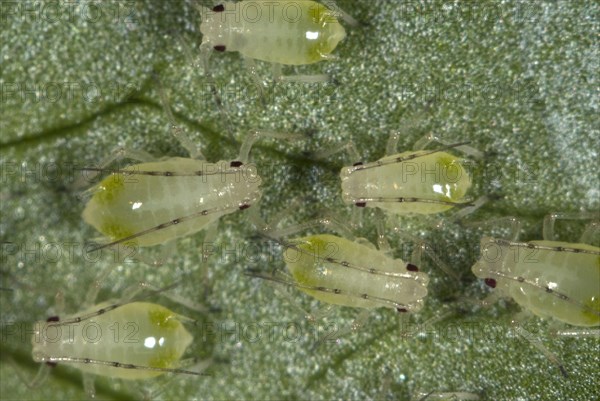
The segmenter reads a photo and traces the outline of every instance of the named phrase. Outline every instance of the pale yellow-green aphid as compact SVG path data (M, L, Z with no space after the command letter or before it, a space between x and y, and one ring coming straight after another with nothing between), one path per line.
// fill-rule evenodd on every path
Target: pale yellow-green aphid
M481 241L481 257L472 268L473 274L484 280L485 284L495 289L490 298L510 297L525 310L539 317L551 319L576 327L567 331L557 331L558 335L575 336L599 336L600 332L593 327L600 326L600 248L592 244L593 235L598 229L599 225L597 221L589 224L578 242L558 241L554 234L554 224L557 219L593 219L598 217L588 213L564 214L550 214L544 219L543 240L524 242L517 242L520 224L515 218L498 219L512 222L512 234L510 240L483 237ZM540 341L533 340L528 332L517 323L523 318L516 318L512 323L517 333L522 335L549 358L558 365L563 375L567 376L566 371L558 358L544 347Z
M600 248L588 244L553 241L532 241L524 243L485 237L481 241L482 256L472 269L476 276L485 280L486 284L516 301L519 305L542 318L552 318L571 325L583 327L591 327L600 325Z
M444 151L434 150L420 150L387 156L372 163L359 163L342 169L340 175L343 201L361 207L377 207L391 213L400 215L413 214L434 214L443 212L454 207L468 204L466 195L471 185L471 179L462 159Z
M259 201L261 196L261 179L255 168L238 161L221 161L214 163L195 159L174 157L162 161L136 164L117 171L105 178L92 190L93 196L88 202L82 215L85 222L91 225L108 238L109 242L103 247L125 242L132 242L139 246L151 246L165 243L171 240L196 233L226 214L249 207Z
M179 361L193 338L181 322L182 317L160 305L146 302L133 302L122 304L105 303L94 306L73 316L53 317L35 324L32 339L34 361L41 363L70 365L84 372L102 376L129 380L148 379L168 372L197 374L179 369Z
M202 20L200 28L203 35L202 46L211 48L218 51L238 51L245 57L285 65L302 65L314 63L328 58L337 45L346 35L344 28L338 21L334 12L323 5L314 1L306 0L282 1L256 0L248 0L237 2L224 2L210 9L202 8Z
M367 309L385 307L392 308L400 312L415 312L421 309L427 294L428 275L419 271L416 266L391 257L371 246L330 234L319 234L285 241L284 259L293 281L287 283L293 285L309 295L325 303ZM260 275L261 277L273 280L271 276Z

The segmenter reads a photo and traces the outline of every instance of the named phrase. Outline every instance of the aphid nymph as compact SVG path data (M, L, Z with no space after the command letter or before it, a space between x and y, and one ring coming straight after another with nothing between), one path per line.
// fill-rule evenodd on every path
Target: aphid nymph
M589 329L600 325L600 247L588 243L599 226L597 222L590 224L578 242L574 243L556 240L553 227L556 219L575 219L590 218L585 214L552 214L545 219L543 240L524 242L517 241L520 224L516 219L511 219L513 231L511 240L483 237L481 241L481 257L472 268L473 273L494 289L494 299L501 297L511 298L525 310L541 318L550 318L563 323L582 328L579 335L599 335L598 330ZM559 361L543 348L545 354L554 360L565 373Z
M317 2L309 0L286 1L246 0L238 2L226 1L210 9L201 7L202 20L200 28L203 35L201 47L206 69L211 51L237 51L247 60L259 60L273 63L276 78L281 79L281 65L305 65L332 58L331 54L338 44L346 35L344 28L337 20L337 14L352 23L356 22L338 9L334 11ZM328 78L324 75L310 76L284 77L289 80L311 82L320 81Z

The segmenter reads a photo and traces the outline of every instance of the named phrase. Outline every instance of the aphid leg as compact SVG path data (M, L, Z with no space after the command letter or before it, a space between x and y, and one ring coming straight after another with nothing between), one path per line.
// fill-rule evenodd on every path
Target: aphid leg
M422 150L426 148L429 144L433 142L437 142L445 146L450 146L454 143L448 142L433 134L434 133L429 133L424 136L420 139L414 144L414 149L418 150ZM468 145L463 144L454 148L476 159L483 159L484 153L475 148Z
M418 391L412 399L415 401L476 401L480 399L479 395L475 393L467 392L430 392L426 393Z
M348 155L353 163L357 163L361 162L361 157L353 141L349 139L344 145L340 146L336 146L332 148L319 151L314 153L314 157L317 159L327 159L332 156L340 152L345 151Z
M329 80L329 76L326 74L302 75L297 74L289 75L283 75L282 65L277 63L272 63L273 77L273 82L294 82L307 84L327 82ZM335 58L335 56L327 54L325 58Z
M269 138L283 139L290 140L296 140L303 139L302 135L282 133L278 132L261 130L250 130L241 146L239 154L236 160L244 163L248 163L249 159L249 154L252 147L255 142L259 139L264 137Z
M348 24L354 27L359 25L359 22L346 12L337 5L336 1L332 0L326 0L322 3L333 12L332 17L336 19L340 18Z
M155 78L157 82L157 89L159 93L160 101L164 111L171 126L171 133L181 144L189 154L192 159L205 160L205 158L196 145L178 124L172 112L166 92L157 75L155 73Z
M488 202L489 198L485 195L480 197L469 205L460 209L456 212L450 216L438 222L437 226L439 227L443 225L446 221L453 222L457 222L466 216L474 212L484 205L484 204Z
M557 356L548 350L542 343L539 337L534 335L522 327L522 323L528 318L527 312L519 312L511 321L511 326L516 333L525 339L539 351L543 354L553 363L558 367L562 375L566 378L568 377L567 371L562 363Z
M87 373L82 373L82 375L84 390L87 394L88 398L92 400L96 398L95 383L95 377L93 374Z
M164 393L168 387L176 378L176 374L171 374L169 375L163 375L153 379L153 383L150 387L145 383L139 388L140 392L143 396L142 400L154 400L158 399L160 395ZM179 361L178 366L179 369L186 369L190 371L201 373L205 371L212 363L212 359L205 360L198 362L197 358L188 358Z
M385 216L381 209L377 208L375 212L375 218L377 233L377 241L378 249L389 256L393 251L385 234ZM359 209L358 207L353 209Z
M588 213L583 212L579 213L553 213L545 216L543 223L543 240L554 241L558 240L555 231L555 224L557 220L598 220L600 217L599 213ZM589 225L587 226L580 240L583 243L591 243L596 230L598 230L600 222L598 221L594 221Z
M51 365L44 363L40 364L37 372L33 379L30 379L25 373L21 371L17 363L10 356L6 356L6 361L12 366L15 373L21 382L23 382L28 388L32 389L37 388L44 384L48 377L50 373Z
M260 100L262 106L265 107L266 103L263 83L260 75L257 70L257 66L255 60L247 57L244 57L243 59L245 67L247 70L252 80Z
M411 262L409 262L420 269L423 252L444 272L458 282L460 282L459 275L454 271L444 262L438 257L435 251L429 243L423 240L405 232L396 226L392 230L401 237L413 243L414 247L411 257Z
M347 227L336 217L332 215L324 215L322 217L308 221L304 223L289 226L283 229L273 230L267 234L271 237L277 239L286 237L302 231L317 227L321 227L328 228L340 234L349 240L354 241L355 237L351 230ZM286 245L285 240L282 244Z

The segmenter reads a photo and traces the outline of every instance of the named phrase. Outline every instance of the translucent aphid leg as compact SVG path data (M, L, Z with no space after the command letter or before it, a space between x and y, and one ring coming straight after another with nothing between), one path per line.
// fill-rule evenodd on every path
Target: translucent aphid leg
M562 329L554 331L553 334L557 336L566 337L600 337L600 329L586 328L568 328L566 329Z
M437 142L445 146L450 146L454 144L444 140L437 136L432 133L428 133L420 139L414 144L414 149L418 150L422 150L426 148L429 144L433 142ZM458 146L454 148L476 159L484 159L484 153L475 148L465 144Z
M545 216L543 223L543 239L549 241L554 241L558 240L555 231L555 224L557 220L598 220L600 217L599 213L589 213L581 212L579 213L553 213ZM589 225L587 226L580 241L583 243L587 243L592 240L592 238L600 223L599 221L594 221Z
M378 208L377 208L375 212L375 218L377 233L377 241L378 249L389 256L393 251L385 234L385 216L383 212ZM358 207L354 209L359 209Z
M251 149L253 145L258 139L263 138L271 138L291 140L298 140L303 138L303 136L295 134L290 134L271 131L261 130L251 130L246 137L243 142L238 156L236 160L243 163L248 163L249 159L249 154Z
M145 282L143 282L128 290L129 292L134 294L134 296L141 292L141 291L148 290L161 295L176 303L181 305L191 310L202 313L209 313L209 308L192 300L177 294L167 291L178 284L174 284L165 288L159 288ZM195 320L182 315L178 315L181 321L195 322ZM131 300L134 297L128 296L125 301Z
M281 64L277 63L272 63L273 82L293 82L307 84L320 83L329 81L329 76L326 74L302 75L298 74L288 75L283 75L283 70ZM326 55L326 58L335 58L335 56L331 55Z
M178 124L172 112L168 98L163 86L158 77L155 73L155 78L157 82L157 88L159 95L161 104L171 126L171 133L181 144L189 154L192 159L205 160L205 158L196 145Z
M439 227L443 225L445 220L451 222L458 222L467 215L471 214L477 210L490 200L486 195L480 197L469 205L470 206L463 207L456 212L450 216L440 221L437 226Z
M420 270L423 252L434 262L434 264L448 275L458 282L460 282L460 278L459 275L437 256L436 252L430 244L424 240L416 237L403 231L398 227L394 227L393 231L399 235L400 237L413 243L414 247L413 251L411 255L410 264L419 269Z
M468 392L438 392L434 391L430 392L424 392L418 391L412 398L413 401L476 401L480 400L479 394Z
M52 366L46 363L41 363L36 374L32 380L25 373L21 371L17 363L9 356L5 356L6 360L13 368L13 370L21 382L25 384L28 388L33 389L40 387L41 385L45 383L50 373L50 370Z
M314 153L314 157L317 159L326 159L340 152L345 151L349 156L351 161L356 165L361 162L361 156L357 150L356 146L352 140L348 140L344 145L340 146L336 146L329 149L322 150Z
M262 78L258 72L257 67L255 60L247 57L244 57L243 59L245 67L249 74L253 82L253 84L258 94L261 105L264 107L266 106L265 91Z
M359 22L346 12L337 5L336 1L332 0L326 0L322 3L333 12L332 17L334 19L341 19L349 25L354 27L359 25Z
M152 385L150 386L146 383L139 387L139 391L143 396L142 400L157 400L165 392L168 387L178 376L174 374L170 374L168 375L162 375L153 379ZM195 358L188 358L179 361L177 365L178 369L184 369L195 372L202 373L213 363L212 359L199 361Z
M338 218L333 215L325 215L319 218L307 221L307 222L286 227L286 228L274 230L269 233L270 237L277 239L286 237L308 229L319 227L327 228L337 232L349 240L354 241L355 237L351 230L342 223Z
M522 323L529 317L527 312L520 312L515 315L513 319L511 319L511 326L515 332L526 340L543 354L553 363L558 367L562 375L566 378L568 377L567 372L563 364L556 355L551 352L542 344L541 340L538 336L534 335L522 327Z
M93 374L89 373L82 373L83 384L84 390L87 394L88 398L92 400L96 398L95 381L95 377Z

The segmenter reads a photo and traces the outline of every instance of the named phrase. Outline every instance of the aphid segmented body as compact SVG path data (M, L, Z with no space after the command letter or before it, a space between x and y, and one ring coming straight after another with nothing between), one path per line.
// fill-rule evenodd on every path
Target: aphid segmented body
M395 214L432 214L439 213L468 202L465 198L471 184L471 179L461 159L444 151L421 150L414 152L405 152L385 157L372 163L359 163L342 169L340 175L343 201L361 207L376 207Z
M515 218L505 218L494 221L509 220L512 226L511 240L484 237L481 241L481 257L471 269L477 277L484 279L485 284L496 289L489 298L510 297L526 311L543 318L548 318L577 327L564 334L558 331L559 335L578 336L598 336L600 332L592 327L600 325L600 247L588 244L600 225L596 222L590 223L577 243L573 243L556 240L554 233L554 224L557 219L584 219L597 218L594 214L580 213L576 214L551 214L544 219L543 240L524 242L517 242L520 223ZM563 376L567 377L567 373L559 359L546 348L519 324L523 317L513 319L512 324L518 334L525 338L559 367Z
M600 248L586 244L555 241L532 241L525 243L515 242L485 237L481 241L482 257L471 269L477 277L485 279L485 283L515 300L520 306L542 318L553 318L559 321L576 326L591 327L600 325Z
M162 161L138 164L126 167L105 178L95 187L93 196L88 202L82 215L84 220L104 235L112 242L134 241L138 246L151 246L164 243L170 240L196 233L226 214L249 207L261 199L261 179L255 168L240 161L222 161L211 163L202 160L174 157Z
M295 283L300 290L325 303L359 308L372 309L382 307L390 307L402 312L416 312L422 308L427 292L428 276L412 264L408 264L399 259L394 259L379 251L373 246L369 247L359 242L328 234L319 234L290 240L285 243L286 248L284 258Z
M212 9L202 8L202 22L200 28L203 35L202 46L211 48L218 51L238 51L245 57L285 65L301 65L314 63L331 57L330 54L345 36L345 30L338 22L334 12L323 5L311 0L282 1L253 0L236 2L224 2Z
M181 323L179 315L160 305L146 302L132 302L114 306L108 302L96 305L73 316L49 318L48 321L36 323L32 337L33 357L36 362L68 364L84 372L108 377L132 380L152 378L170 371L177 371L181 357L194 338ZM84 317L90 313L89 319Z

